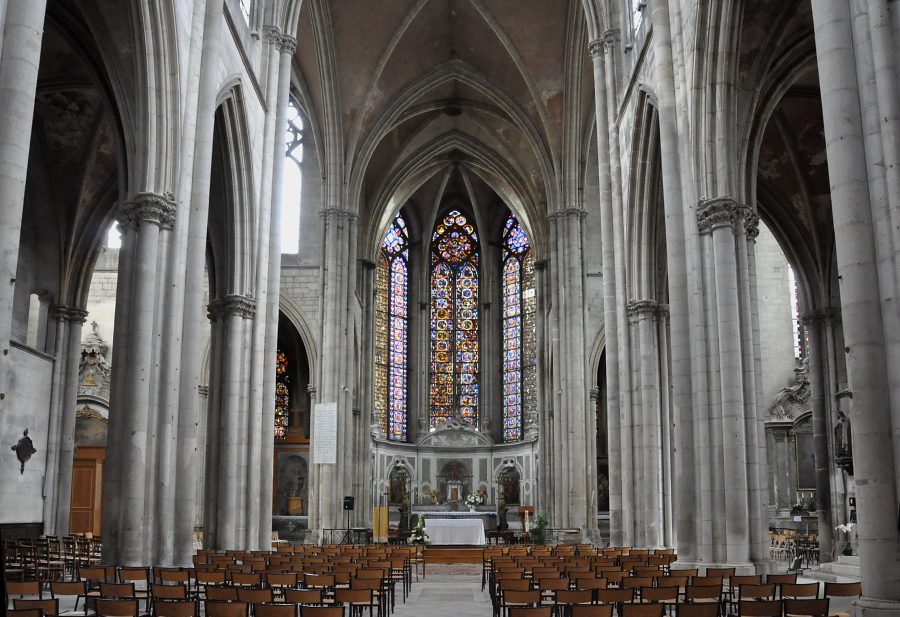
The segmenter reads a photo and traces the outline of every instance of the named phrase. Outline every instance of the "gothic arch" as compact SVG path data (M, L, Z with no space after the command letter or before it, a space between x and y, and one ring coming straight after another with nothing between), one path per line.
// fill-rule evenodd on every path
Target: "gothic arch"
M280 311L291 323L297 331L306 350L309 363L310 375L310 383L317 383L318 379L318 351L315 337L307 319L302 310L294 302L284 295L280 295L279 306Z

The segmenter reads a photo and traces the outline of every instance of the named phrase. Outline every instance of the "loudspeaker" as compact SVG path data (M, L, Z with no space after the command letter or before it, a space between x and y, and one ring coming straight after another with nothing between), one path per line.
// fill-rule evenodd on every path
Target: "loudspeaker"
M354 496L345 496L343 502L343 509L349 511L354 510Z

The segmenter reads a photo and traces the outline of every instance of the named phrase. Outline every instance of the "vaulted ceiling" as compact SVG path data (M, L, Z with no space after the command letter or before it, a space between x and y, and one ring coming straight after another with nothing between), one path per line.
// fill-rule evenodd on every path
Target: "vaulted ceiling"
M557 197L559 177L568 164L563 153L578 148L592 107L592 79L585 39L585 27L579 0L391 0L383 3L366 0L307 0L302 8L295 65L301 78L305 108L319 129L326 159L339 151L349 199L358 200L360 213L382 223L391 210L407 202L429 179L442 177L452 165L465 173L451 176L455 181L467 177L472 191L479 192L484 184L526 218L538 218L537 213Z

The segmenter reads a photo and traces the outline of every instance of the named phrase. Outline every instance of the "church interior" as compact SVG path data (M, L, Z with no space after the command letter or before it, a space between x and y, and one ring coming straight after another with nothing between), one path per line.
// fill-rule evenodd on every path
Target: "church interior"
M9 608L29 617L60 615L64 583L83 585L84 606L100 616L288 617L362 615L459 614L660 617L684 609L687 617L829 615L802 597L860 616L900 616L900 140L900 3L887 0L92 0L0 0L0 560ZM124 608L100 585L135 584ZM699 613L707 581L716 582L712 612ZM812 599L790 586L816 583ZM185 597L155 594L169 582ZM775 587L748 600L754 585ZM555 572L546 588L537 568Z

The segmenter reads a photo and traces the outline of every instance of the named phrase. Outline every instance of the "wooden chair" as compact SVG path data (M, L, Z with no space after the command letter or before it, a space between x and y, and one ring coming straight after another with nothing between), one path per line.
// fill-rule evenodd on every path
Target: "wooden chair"
M132 583L100 583L100 596L107 599L136 599L134 584Z
M51 597L57 599L62 598L68 600L74 597L74 605L72 609L59 614L66 617L79 617L87 614L86 610L78 611L78 604L84 599L86 603L87 587L85 581L70 581L66 582L60 581L50 581L50 588Z
M538 607L541 601L541 594L540 590L535 589L533 590L506 590L501 597L501 616L505 612L508 616L510 608L519 608Z
M564 609L568 609L575 605L582 604L591 604L593 601L593 590L557 590L555 598L555 605ZM568 614L568 610L563 613Z
M785 617L828 617L830 598L816 599L805 598L803 599L787 599L783 600L784 613Z
M6 614L7 617L45 617L40 609L7 609Z
M21 599L28 597L32 599L42 599L42 587L39 581L35 580L23 581L14 581L6 580L6 593L7 597L17 596Z
M231 602L238 601L238 592L237 588L229 586L211 586L206 588L206 599L221 602Z
M861 595L861 582L847 583L833 583L825 582L824 594L826 598L841 597L857 597ZM829 614L834 617L847 617L848 611L836 611Z
M738 604L738 617L782 617L782 604L780 600L740 600Z
M237 601L220 601L207 599L205 602L205 617L248 617L249 613L249 604Z
M253 604L266 603L270 603L274 602L274 594L272 588L253 588L237 587L237 598L239 601Z
M161 599L155 599L153 603L153 608L151 614L154 617L199 617L200 613L199 608L199 602L195 600Z
M348 607L350 617L357 615L361 616L365 608L368 608L370 617L373 615L373 609L377 608L377 613L380 617L382 613L382 608L381 604L375 596L372 589L358 589L336 589L334 596L335 604L345 605Z
M584 605L580 604L571 606L571 617L612 617L613 605L609 604L605 605Z
M139 600L143 600L149 613L150 593L150 587L151 581L149 572L150 568L138 567L121 567L118 571L118 579L120 583L132 583L134 591L134 597Z
M718 586L701 586L687 585L684 590L684 601L690 603L710 603L721 604L722 588Z
M791 573L787 574L768 574L766 577L766 583L773 583L777 585L790 584L796 584L797 573Z
M663 617L665 609L664 605L659 603L639 604L630 604L626 603L619 607L620 613L620 617Z
M297 605L292 603L255 603L251 606L254 617L296 617L297 613Z
M508 617L551 617L552 611L552 607L548 606L542 607L511 607L508 611Z
M596 601L603 604L611 604L620 605L624 603L630 603L634 601L635 588L622 589L615 588L613 589L596 589Z
M343 606L333 606L329 607L319 606L300 606L300 617L344 617L345 612Z
M231 572L231 584L237 587L259 587L262 583L262 577L261 573L257 572L243 573L245 572Z
M135 599L120 599L98 598L95 601L95 610L97 617L139 617L138 601Z
M59 601L56 599L15 599L13 602L13 608L16 610L26 610L35 609L40 610L45 617L56 616L59 614Z
M782 599L817 599L819 596L820 585L816 582L811 583L805 583L783 584L780 589Z
M661 603L667 605L675 605L678 601L680 591L678 587L641 587L640 592L640 601L644 603Z
M738 601L754 600L761 601L767 600L772 601L776 599L776 586L771 582L766 584L748 584L740 585L737 589L737 597Z
M323 604L323 593L321 589L285 589L284 600L289 603L311 606Z
M188 596L187 589L184 585L173 585L151 584L150 592L152 601L161 600L186 600Z
M676 605L676 617L718 617L719 611L719 603L685 603L683 602Z

